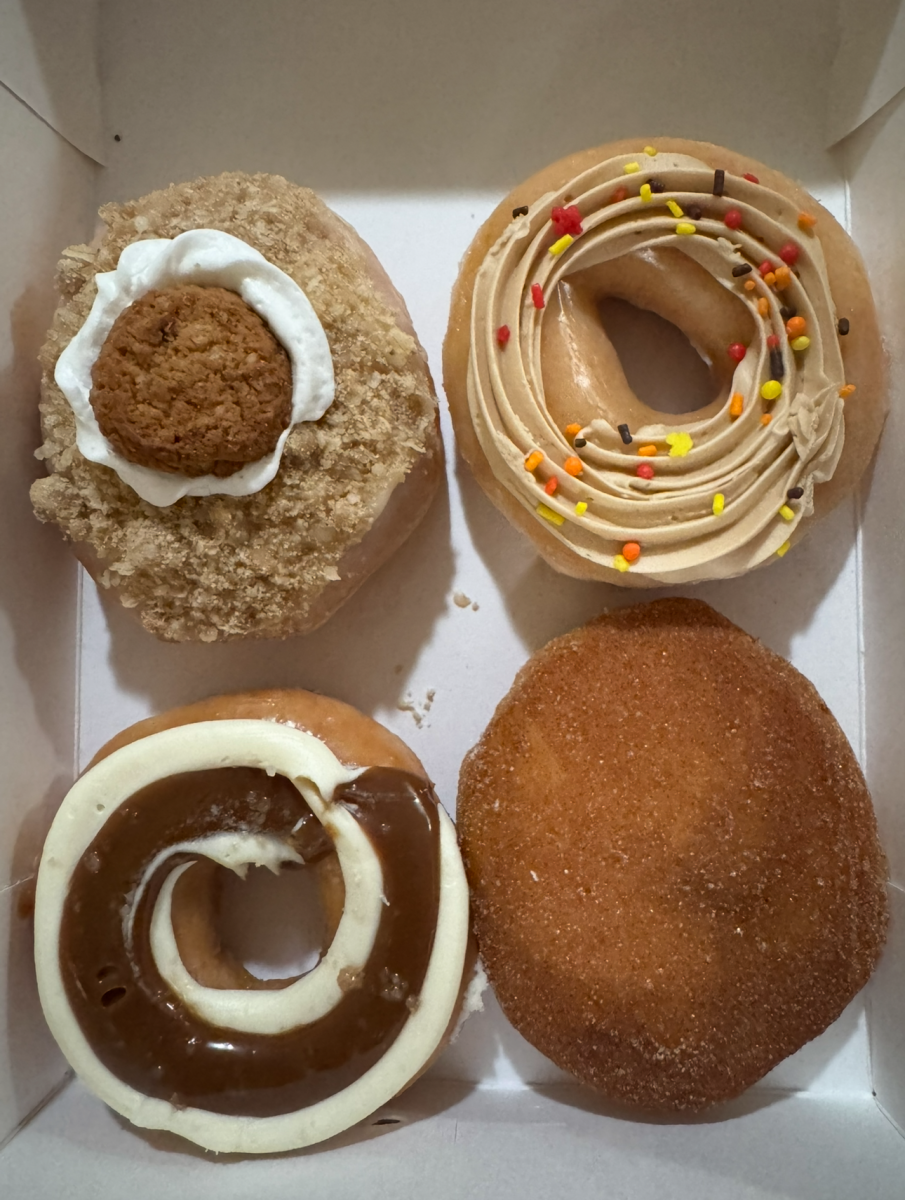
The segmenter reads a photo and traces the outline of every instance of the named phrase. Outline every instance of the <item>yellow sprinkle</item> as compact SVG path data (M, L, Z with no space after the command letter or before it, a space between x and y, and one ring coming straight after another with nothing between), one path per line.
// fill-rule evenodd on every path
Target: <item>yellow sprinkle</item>
M649 156L652 157L656 155L657 151L654 147L650 146L646 146L644 149L644 153Z
M694 443L690 435L686 432L675 432L667 434L665 440L670 447L669 454L672 457L685 457L693 447Z
M640 171L640 165L636 162L631 162L624 165L623 170L625 174L632 174Z
M556 256L561 254L573 243L574 239L571 234L565 234L549 247L549 254Z
M536 513L544 519L557 526L561 526L564 522L565 517L551 509L543 503L539 503L536 507Z
M543 453L539 451L534 451L527 456L524 462L525 469L530 472L533 472L540 464L543 461L544 457Z
M761 386L760 393L763 399L769 401L774 401L782 394L782 386L780 382L776 380L768 380Z
M671 214L677 219L684 216L684 211L676 201L672 199L668 199L666 204Z
M614 568L623 573L629 570L630 565L627 559L622 554L618 554L613 558L613 562L612 564Z
M676 234L681 235L692 235L696 233L696 226L689 222L681 222L676 225Z
M712 505L712 510L714 515L718 516L723 513L725 505L725 496L721 493L714 494Z
M780 516L786 521L790 521L794 520L796 513L787 505L783 505L778 511Z
M790 548L790 541L787 540L777 549L776 554L779 557L783 557L787 553Z
M793 350L798 351L804 351L810 346L810 339L806 336L801 336L792 340L790 344Z
M743 413L744 398L741 393L736 392L732 395L729 408L729 413L732 418L737 418Z
M845 384L839 391L839 396L844 399L846 399L856 391L856 386L852 384Z
M588 505L585 501L581 501L576 503L574 511L577 515L581 516L587 511Z
M647 203L652 200L652 192L649 183L646 183L641 186L639 194L642 202Z

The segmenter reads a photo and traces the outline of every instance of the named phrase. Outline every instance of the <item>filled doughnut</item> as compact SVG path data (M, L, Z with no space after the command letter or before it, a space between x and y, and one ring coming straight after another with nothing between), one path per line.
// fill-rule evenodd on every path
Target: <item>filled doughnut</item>
M261 1153L298 1148L322 1141L364 1119L410 1084L443 1048L461 1015L479 1004L468 932L469 895L453 829L419 761L397 737L345 704L304 692L280 691L217 698L138 723L106 745L67 795L48 836L38 876L36 906L36 962L40 997L50 1028L71 1065L94 1093L138 1127L172 1131L210 1150ZM244 876L250 864L313 870L319 877L327 928L322 956L312 971L281 980L259 980L220 947L214 926L218 876L228 869Z
M633 586L676 584L733 576L784 555L812 521L850 493L872 455L887 408L884 354L866 274L856 249L838 223L802 188L774 170L715 145L661 138L652 146L620 141L555 162L514 190L489 217L467 252L456 283L444 353L444 380L459 447L485 492L555 568L567 574ZM708 367L712 400L699 410L669 417L634 394L607 330L613 301L631 304L679 327ZM657 336L651 335L649 358L657 356Z
M66 249L57 275L61 301L41 356L43 445L37 453L49 470L30 492L36 515L59 526L92 576L162 639L175 641L287 636L317 628L403 543L422 518L442 477L443 456L433 384L403 301L367 245L313 193L276 176L232 173L169 187L129 203L102 207L103 232L92 245Z
M846 738L813 687L789 665L701 602L674 598L613 612L550 643L525 665L461 770L456 821L472 895L475 931L488 978L508 1019L543 1055L616 1102L660 1111L699 1110L736 1096L833 1022L868 979L880 955L887 928L886 866L865 781Z

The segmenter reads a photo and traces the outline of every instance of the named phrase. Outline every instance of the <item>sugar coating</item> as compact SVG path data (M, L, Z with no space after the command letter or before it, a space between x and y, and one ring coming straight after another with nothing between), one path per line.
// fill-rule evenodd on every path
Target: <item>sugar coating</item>
M116 588L124 606L138 609L145 627L166 640L227 640L249 636L281 636L306 627L306 618L328 586L340 578L339 565L346 551L362 541L385 505L387 495L427 453L439 454L435 401L423 351L374 282L375 264L353 232L312 193L277 176L232 173L170 187L124 205L108 204L99 211L106 230L98 248L76 245L65 252L56 279L62 300L41 355L43 445L38 453L52 473L32 486L32 501L39 519L55 522L73 541L87 547L88 563L102 586ZM110 469L84 460L76 449L74 417L52 377L57 358L87 317L95 295L94 274L113 270L124 247L138 238L173 237L192 228L218 229L244 239L303 288L324 327L333 358L337 396L323 419L295 426L288 437L278 477L259 493L245 497L186 497L168 509L142 502Z
M675 599L613 612L549 644L526 665L462 768L457 809L460 838L473 895L475 928L488 975L506 1014L523 1035L561 1067L620 1101L660 1110L700 1109L740 1093L832 1022L867 980L882 950L887 921L885 868L869 794L850 746L815 689L794 668L700 602Z

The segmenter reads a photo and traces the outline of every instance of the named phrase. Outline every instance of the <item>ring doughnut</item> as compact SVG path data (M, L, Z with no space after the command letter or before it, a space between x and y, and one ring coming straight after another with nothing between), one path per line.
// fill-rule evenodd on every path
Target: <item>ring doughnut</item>
M619 142L562 159L517 188L494 212L472 242L456 283L444 353L444 378L459 446L484 490L555 568L567 574L633 586L676 584L733 576L785 554L810 522L853 489L879 437L886 411L885 362L869 287L859 255L840 225L801 188L775 171L715 145L663 138L645 151L637 142ZM600 318L600 304L615 297L678 325L709 366L714 399L702 409L667 419L633 393Z
M161 639L173 641L210 641L303 634L323 623L407 538L427 511L443 474L443 455L433 381L404 303L366 243L313 193L277 176L234 173L179 184L127 203L102 207L103 231L93 244L64 250L57 278L61 301L42 352L42 458L49 474L32 485L31 498L38 519L57 523L92 576Z
M415 756L389 732L342 703L302 692L271 692L220 698L142 722L107 744L67 795L48 836L38 877L36 907L36 963L41 1000L50 1028L74 1069L96 1095L139 1127L172 1131L211 1150L262 1153L298 1148L324 1140L365 1118L408 1086L446 1043L460 1014L477 1003L469 988L474 961L468 952L468 894L453 828ZM211 924L218 867L244 874L250 864L279 868L294 863L319 872L330 942L314 969L298 977L263 982L220 950Z
M472 895L476 937L490 983L514 1028L560 1067L615 1101L651 1110L698 1110L735 1097L833 1022L865 983L879 960L887 929L886 866L865 781L844 735L812 686L789 665L699 601L671 599L614 611L548 644L526 664L461 769L457 811L458 829Z

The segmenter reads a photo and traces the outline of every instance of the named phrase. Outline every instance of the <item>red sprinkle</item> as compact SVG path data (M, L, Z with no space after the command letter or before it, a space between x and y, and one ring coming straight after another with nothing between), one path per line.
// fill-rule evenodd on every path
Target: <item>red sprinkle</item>
M794 243L790 241L783 245L779 251L779 256L787 265L792 266L797 262L800 252L799 247Z
M741 362L746 355L747 349L742 343L732 343L727 349L728 355L737 362Z
M768 260L764 260L760 265L758 269L762 277L767 275L775 270L774 264Z
M749 173L744 173L743 178L755 184L759 184L759 178L753 174Z
M780 338L776 335L768 335L766 342L768 349L777 349L780 344Z
M567 207L554 206L551 211L551 219L558 237L569 235L576 237L583 233L581 212L575 204Z
M628 197L629 193L627 187L620 187L615 190L612 199L612 203L618 203L623 201Z
M500 347L504 347L509 341L511 337L511 332L508 325L503 324L497 331L496 335L497 341Z
M541 285L537 283L533 283L531 286L531 294L533 303L536 309L541 309L545 307L545 302Z
M548 496L552 496L557 491L558 485L558 480L556 476L551 476L548 480L544 487L544 491Z
M653 468L648 462L641 462L636 469L636 475L641 478L649 480L653 478L655 473Z
M742 223L742 214L740 210L736 209L731 209L726 212L723 219L725 225L729 228L734 230L740 228Z

